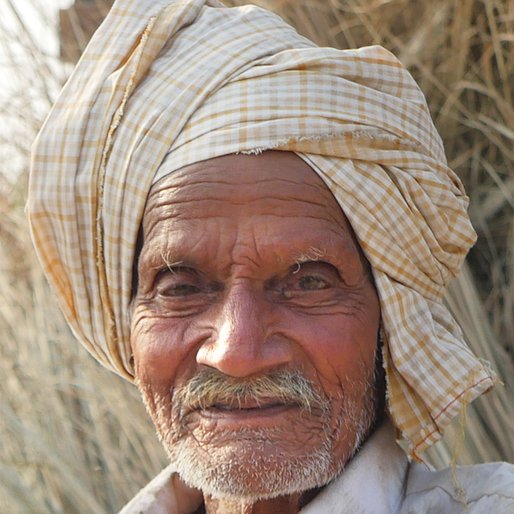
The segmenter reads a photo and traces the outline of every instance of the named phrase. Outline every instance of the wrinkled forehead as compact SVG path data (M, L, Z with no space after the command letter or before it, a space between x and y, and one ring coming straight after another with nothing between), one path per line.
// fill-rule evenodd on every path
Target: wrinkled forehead
M268 151L258 155L232 154L199 162L179 169L156 182L150 191L143 219L140 249L146 248L146 244L159 245L168 252L167 234L176 233L179 227L192 235L206 232L210 220L225 219L225 229L230 231L233 224L247 221L245 227L257 224L266 226L265 234L268 241L283 241L293 247L302 255L308 251L322 252L337 246L346 256L354 255L369 272L369 265L339 204L326 184L306 162L294 153L282 151Z
M244 209L246 213L259 212L283 209L288 216L313 216L338 225L354 239L353 232L347 219L329 188L313 169L293 152L275 151L267 151L257 155L231 154L195 163L182 168L162 178L153 185L149 193L142 224L144 232L148 233L154 221L156 211L161 211L160 218L166 213L173 216L178 215L187 208L192 209L202 217L216 216L220 208Z
M162 178L154 184L150 190L143 220L144 227L155 208L168 202L171 208L179 210L182 202L195 202L196 208L200 210L209 208L208 201L213 208L218 201L220 207L227 198L236 205L244 206L246 211L261 208L263 203L273 204L282 201L289 214L302 214L311 209L320 217L335 220L349 227L348 222L338 203L328 187L312 168L293 152L275 151L267 151L257 155L232 154L203 161L186 166Z

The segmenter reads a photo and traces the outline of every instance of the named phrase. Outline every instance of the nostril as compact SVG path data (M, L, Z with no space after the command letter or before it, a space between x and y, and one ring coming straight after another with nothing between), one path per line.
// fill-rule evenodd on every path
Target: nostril
M217 370L227 375L237 377L243 377L255 373L255 368L258 364L259 358L252 344L246 344L229 339L222 339L219 337L214 340L204 343L199 349L197 353L197 363L201 365L208 366Z

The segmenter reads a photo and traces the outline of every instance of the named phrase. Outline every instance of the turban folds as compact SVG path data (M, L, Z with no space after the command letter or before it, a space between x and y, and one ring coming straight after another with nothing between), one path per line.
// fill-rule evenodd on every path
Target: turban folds
M149 189L156 181L184 165L236 152L257 153L269 149L296 152L325 181L345 213L372 268L380 300L385 340L384 357L388 387L388 410L410 452L414 457L438 439L443 429L463 406L493 385L494 377L463 343L461 332L442 302L445 285L458 270L475 237L466 212L468 200L456 175L447 167L442 143L434 127L423 96L413 79L392 54L378 46L349 50L318 48L273 14L256 7L227 8L215 0L118 0L88 47L48 117L34 145L28 205L32 236L40 259L67 320L78 339L102 364L130 379L133 373L129 338L131 287L137 237Z

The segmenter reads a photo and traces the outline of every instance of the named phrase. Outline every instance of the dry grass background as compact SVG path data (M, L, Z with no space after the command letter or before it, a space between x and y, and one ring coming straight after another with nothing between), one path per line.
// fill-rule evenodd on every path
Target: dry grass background
M11 97L0 96L0 354L0 513L113 513L166 462L134 389L100 367L77 345L62 320L34 258L23 212L29 145L69 69L42 52L22 17L15 26L0 21L0 42L4 62L22 85ZM458 463L502 459L514 462L514 106L514 2L510 0L263 0L256 2L278 12L302 32L320 44L344 48L379 43L391 50L407 65L428 97L432 114L444 139L450 164L462 178L471 197L471 215L480 237L461 276L451 286L447 301L476 353L492 362L505 384L468 409L464 441L461 421L454 424L445 440L429 454L436 465L447 465L454 454ZM75 19L73 25L80 48L88 38L87 30ZM90 7L104 13L107 1L94 0ZM12 0L3 0L8 11L16 9Z

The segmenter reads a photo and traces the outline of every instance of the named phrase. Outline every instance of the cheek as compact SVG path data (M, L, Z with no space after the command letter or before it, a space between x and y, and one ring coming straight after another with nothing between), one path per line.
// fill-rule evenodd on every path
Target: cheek
M196 347L194 338L191 333L191 327L179 320L157 316L148 312L136 310L132 318L131 331L131 344L134 357L135 375L140 381L158 386L162 384L168 387L176 383L177 377L185 368Z
M351 382L362 375L363 371L374 368L378 336L379 318L378 310L371 315L364 317L332 314L311 319L296 319L294 325L296 334L295 338L300 344L304 353L307 357L315 371L327 388L334 387L340 388L342 384Z

